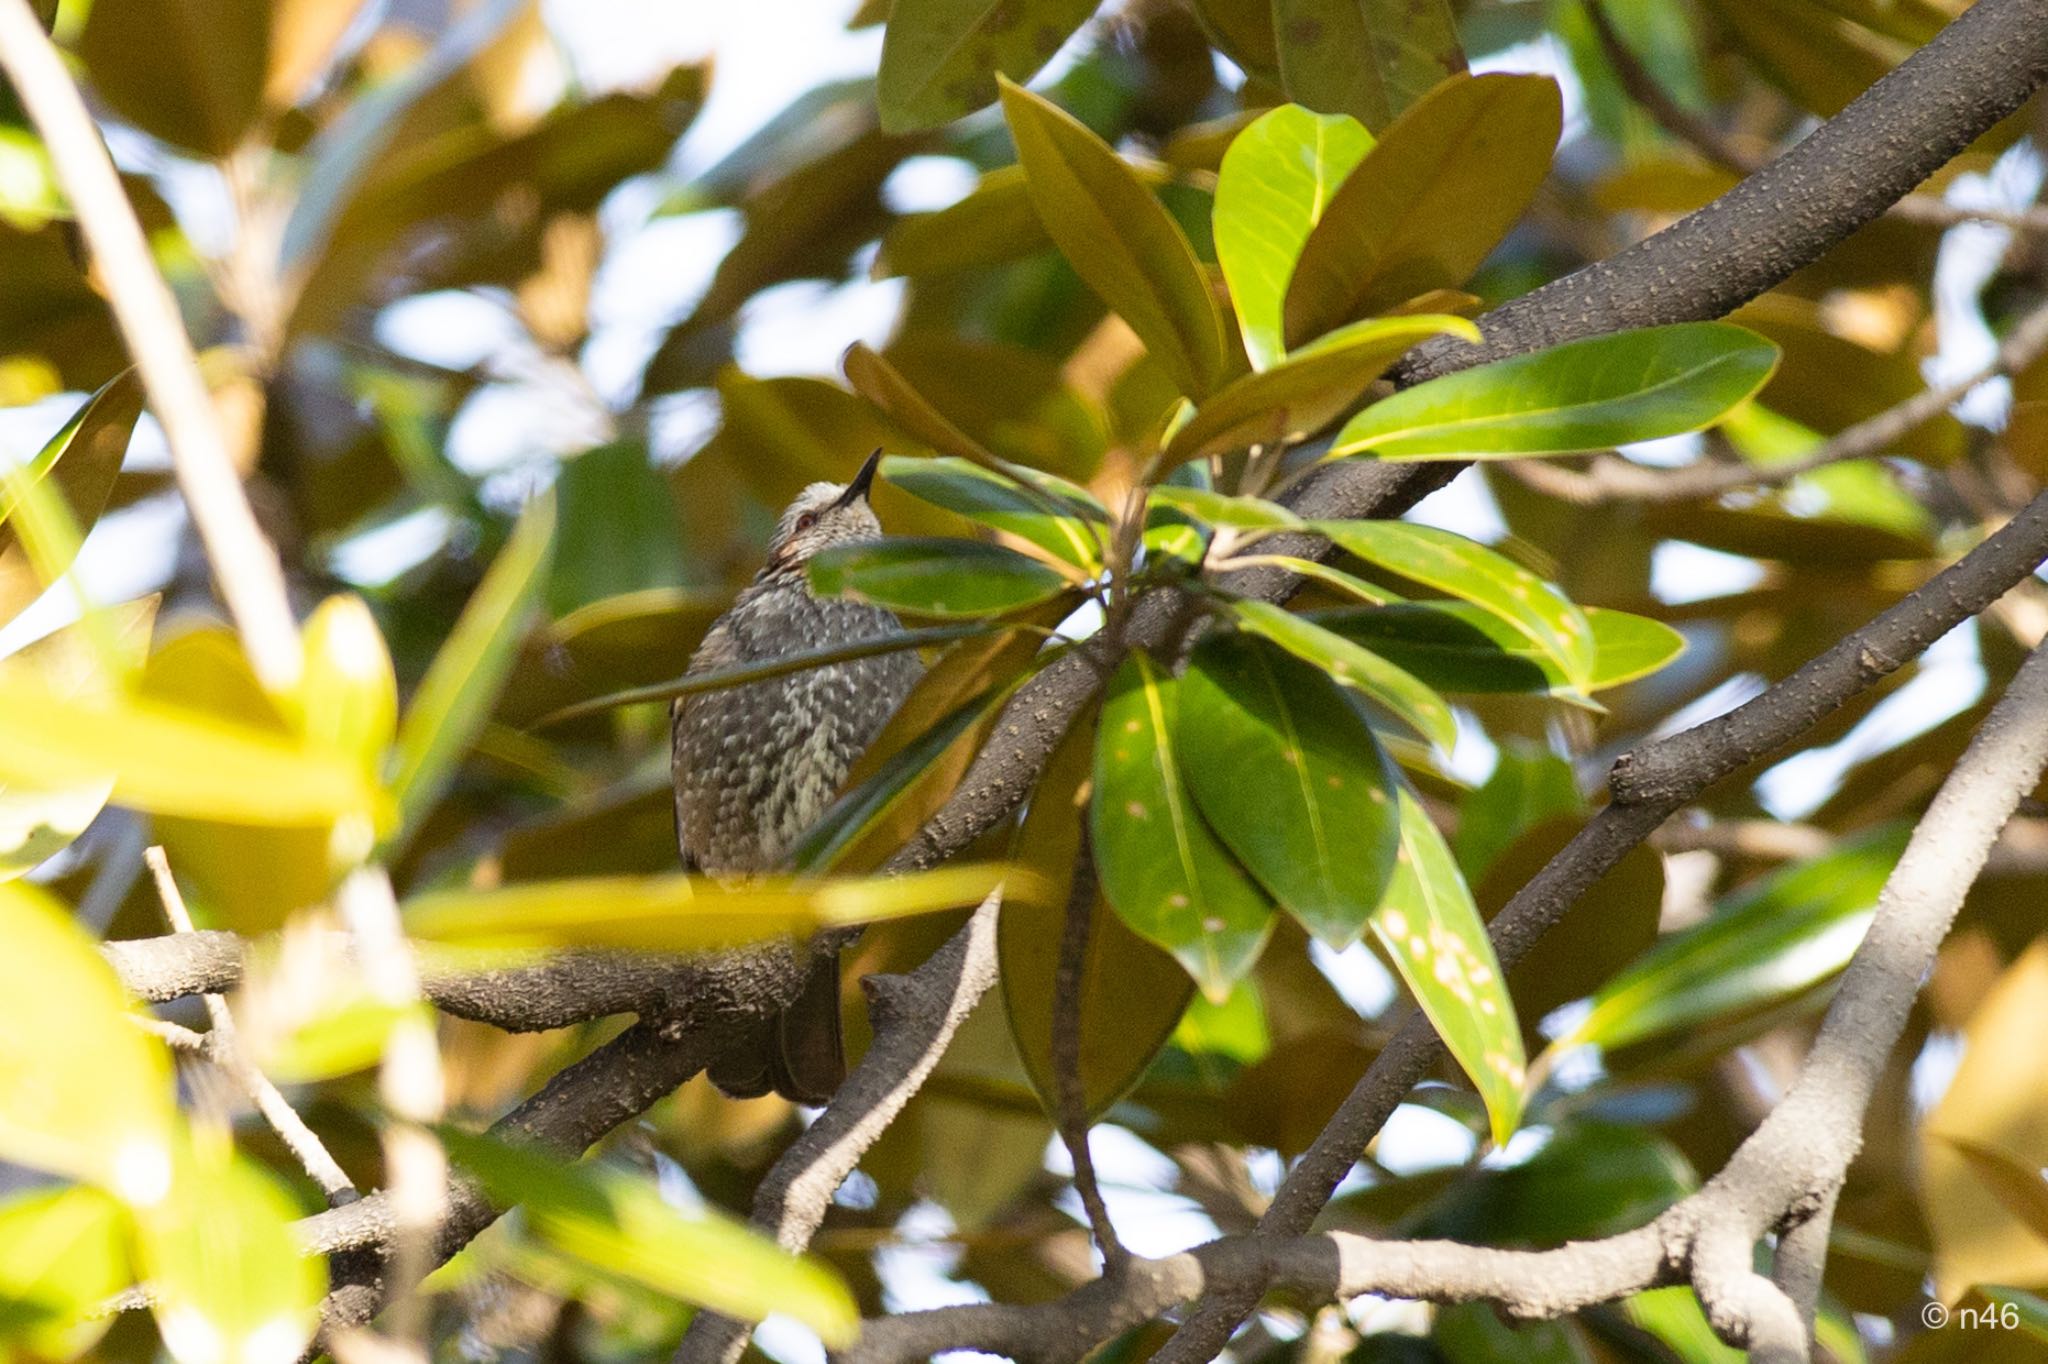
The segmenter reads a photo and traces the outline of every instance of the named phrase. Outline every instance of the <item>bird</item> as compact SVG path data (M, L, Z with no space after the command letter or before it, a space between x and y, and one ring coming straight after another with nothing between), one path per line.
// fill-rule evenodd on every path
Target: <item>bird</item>
M678 844L684 867L731 883L776 870L837 796L849 770L921 677L924 665L911 649L793 671L746 684L678 696L671 705L671 763ZM777 520L762 568L704 635L687 668L686 678L885 636L902 629L894 614L876 605L813 594L805 565L825 548L877 542L883 531L868 499L882 451L876 449L849 483L813 482L799 492ZM792 1002L765 1019L709 1069L712 1080L728 1097L747 1098L774 1092L800 1104L823 1105L844 1079L837 947L815 943L750 950L808 952L803 987Z

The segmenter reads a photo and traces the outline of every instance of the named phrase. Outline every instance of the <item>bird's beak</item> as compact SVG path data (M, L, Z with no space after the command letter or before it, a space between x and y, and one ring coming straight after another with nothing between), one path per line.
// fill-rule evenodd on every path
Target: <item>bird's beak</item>
M868 498L883 452L879 447L871 454L833 506L843 508Z

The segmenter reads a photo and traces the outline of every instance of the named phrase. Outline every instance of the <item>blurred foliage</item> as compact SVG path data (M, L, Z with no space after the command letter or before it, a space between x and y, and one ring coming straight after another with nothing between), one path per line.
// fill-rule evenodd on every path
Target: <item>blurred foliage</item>
M1588 817L1613 756L1788 673L1961 554L2048 479L2048 360L2013 375L2011 420L1976 402L1903 430L1872 458L1724 493L1636 496L1663 469L1769 471L1905 398L2048 299L2044 239L1887 216L1726 321L1595 338L1392 393L1385 374L1416 345L1467 345L1485 308L1644 238L1734 182L1671 113L1703 119L1744 156L1767 157L1940 31L1954 0L1300 0L869 0L848 22L886 25L874 73L808 90L715 160L691 130L721 81L708 61L597 89L530 4L366 7L306 0L71 0L45 9L112 141L307 624L303 680L267 692L215 610L199 553L146 550L145 526L175 498L104 298L32 124L0 88L0 403L41 441L1 487L0 736L0 1159L67 1181L39 1188L0 1165L0 1357L288 1361L306 1340L320 1266L287 1250L313 1190L269 1130L172 1066L90 944L163 931L139 848L161 842L200 922L255 939L240 1031L362 1186L381 1178L367 1070L403 1018L320 946L336 885L366 863L388 868L416 936L521 950L599 943L665 950L883 918L845 957L848 976L914 968L1009 865L995 990L797 1260L667 1194L737 1213L796 1119L780 1100L725 1102L696 1080L584 1167L465 1136L608 1034L604 1023L532 1038L441 1022L456 1154L528 1207L432 1280L442 1340L599 1364L666 1354L695 1304L793 1315L834 1339L883 1306L888 1255L944 1226L945 1272L1003 1302L1044 1299L1092 1272L1062 1179L1047 1171L1060 939L1070 908L1090 926L1078 976L1083 1103L1161 1156L1141 1177L1225 1231L1245 1227L1411 1006L1447 1038L1451 1059L1361 1163L1328 1220L1372 1232L1543 1246L1638 1225L1717 1170L1786 1081L1914 818L2048 618L2035 582L1812 730L1798 750L1709 792L1503 979L1482 926ZM1876 1099L1839 1216L1819 1329L1838 1359L1974 1358L1922 1322L1926 1297L2000 1308L2038 1357L2048 1315L2048 1082L2030 1052L2048 1006L2043 809L2033 803L1974 892ZM881 447L875 507L893 538L814 561L812 586L891 606L929 670L795 859L800 879L711 888L676 875L664 700L707 627L759 565L775 513L809 481L844 478ZM1205 621L1191 655L1133 653L1076 722L1018 816L929 878L870 878L955 787L1016 689L1086 630L1163 584L1189 589ZM1354 1359L1721 1360L1691 1291L1672 1288L1530 1328L1463 1306L1367 1332ZM1420 522L1303 522L1276 501L1325 459L1486 459ZM874 305L836 374L790 373L749 328L807 283ZM2033 107L1978 142L1934 187L1989 170L2039 196L2043 115ZM1222 562L1308 575L1285 609L1196 573ZM126 559L133 601L88 601L71 573L80 552ZM722 222L732 244L664 279L666 233ZM1308 1320L1280 1303L1246 1356L1293 1357ZM158 1289L151 1325L90 1310L143 1276ZM651 336L619 320L618 294L673 304ZM901 209L941 165L966 187L947 205ZM1312 564L1266 542L1303 528L1340 550ZM1981 266L1957 297L1934 296L1936 256ZM1618 457L1638 482L1587 493Z

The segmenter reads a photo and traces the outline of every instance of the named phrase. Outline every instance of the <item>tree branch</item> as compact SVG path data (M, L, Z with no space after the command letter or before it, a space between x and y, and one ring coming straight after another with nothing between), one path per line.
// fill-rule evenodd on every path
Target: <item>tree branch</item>
M1090 925L1096 898L1096 868L1084 809L1057 961L1051 1027L1051 1064L1056 1090L1057 1129L1072 1162L1074 1187L1086 1213L1107 1274L1119 1272L1130 1257L1117 1236L1100 1188L1089 1145L1089 1124L1081 1063L1082 998Z

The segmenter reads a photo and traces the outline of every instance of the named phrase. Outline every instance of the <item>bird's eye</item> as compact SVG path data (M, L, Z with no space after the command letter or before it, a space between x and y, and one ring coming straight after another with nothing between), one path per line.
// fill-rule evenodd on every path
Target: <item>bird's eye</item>
M814 512L807 512L802 514L797 518L794 528L798 533L812 528L818 522L818 514Z

